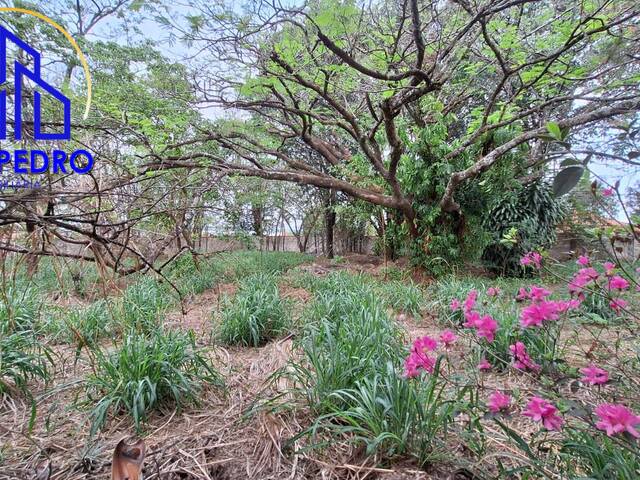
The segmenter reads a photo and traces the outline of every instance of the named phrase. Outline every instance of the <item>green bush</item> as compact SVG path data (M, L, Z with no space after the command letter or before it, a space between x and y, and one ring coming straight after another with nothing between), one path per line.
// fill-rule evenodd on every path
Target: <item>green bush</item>
M497 200L494 207L485 218L483 225L485 229L493 235L492 242L483 250L482 259L488 268L502 275L521 276L525 273L519 262L522 256L529 251L550 247L556 239L556 227L565 215L565 206L563 202L554 197L550 187L544 182L540 180L507 193Z
M426 378L413 381L404 379L392 364L388 363L385 371L363 379L357 384L356 388L336 391L331 394L338 404L348 405L348 408L337 408L332 412L318 418L311 430L322 428L335 434L346 435L352 443L365 444L368 456L379 452L387 461L401 455L415 457L421 467L444 455L444 442L438 437L446 434L448 426L452 421L456 402L445 397L443 384L438 380L439 366L434 370L434 374Z
M233 299L223 298L222 305L222 318L218 335L219 340L225 344L257 347L283 334L288 328L290 324L289 307L279 296L277 283L275 275L262 273L251 275L240 282L239 288Z
M137 430L146 419L149 412L165 404L175 404L178 408L187 403L196 403L203 384L208 383L221 387L223 383L221 375L214 369L202 350L196 346L193 333L186 333L159 330L148 336L132 332L124 337L124 342L112 351L95 350L96 372L87 378L86 387L87 403L96 405L91 410L92 434L103 427L110 412L115 415L125 412L132 417Z

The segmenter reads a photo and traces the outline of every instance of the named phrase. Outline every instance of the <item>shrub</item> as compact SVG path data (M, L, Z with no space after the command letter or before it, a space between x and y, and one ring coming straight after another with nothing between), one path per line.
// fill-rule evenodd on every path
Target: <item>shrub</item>
M496 199L496 206L485 216L483 227L494 236L492 241L485 249L482 255L482 259L488 268L503 275L512 275L521 276L524 272L519 262L523 254L532 250L549 247L556 239L556 226L565 217L565 208L563 202L555 198L549 186L543 181L538 180L522 187L517 191L508 192L506 196Z
M223 298L222 317L218 337L220 341L226 344L257 347L283 334L289 326L290 322L288 305L279 296L276 276L269 274L255 274L248 277L241 282L237 294L231 299Z
M87 378L86 389L87 403L95 404L91 412L92 434L103 427L109 413L116 414L125 412L132 417L137 431L146 419L149 412L165 404L175 404L178 408L187 403L196 403L204 383L214 384L219 387L223 386L222 377L212 366L202 350L196 347L194 334L159 330L148 336L133 332L125 337L123 344L118 346L111 352L95 350L96 358L95 373Z

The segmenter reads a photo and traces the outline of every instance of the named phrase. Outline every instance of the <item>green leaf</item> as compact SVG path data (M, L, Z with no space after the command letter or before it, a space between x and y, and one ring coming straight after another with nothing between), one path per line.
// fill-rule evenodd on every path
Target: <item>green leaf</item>
M559 172L554 179L553 184L553 190L554 196L559 197L569 193L579 182L584 172L584 167L577 165L570 165Z
M563 139L561 128L559 126L556 122L548 122L546 125L547 130L554 139L560 141Z

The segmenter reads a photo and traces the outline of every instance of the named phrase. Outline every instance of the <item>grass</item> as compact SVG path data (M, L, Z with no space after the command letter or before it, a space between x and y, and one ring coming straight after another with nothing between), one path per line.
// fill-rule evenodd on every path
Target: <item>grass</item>
M380 293L384 302L395 311L407 313L415 317L419 316L424 307L424 295L421 289L414 283L410 281L408 283L396 280L394 281L378 283L377 289Z
M240 282L239 289L232 299L225 297L222 302L222 317L217 338L224 344L258 347L286 332L290 325L289 305L279 297L276 275L265 273L251 275Z
M2 300L0 304L0 393L9 393L13 391L17 391L29 396L28 382L35 379L46 380L50 379L50 366L52 362L49 350L38 336L41 327L40 317L42 306L39 293L36 289L19 283L6 286L2 292Z
M159 330L148 336L132 332L126 336L123 343L110 352L96 350L96 372L87 378L86 386L87 404L95 404L91 411L92 434L105 425L109 414L127 413L133 420L135 427L139 431L149 412L169 403L178 407L190 403L197 403L203 385L207 383L222 387L224 382L221 376L213 367L203 351L196 346L193 333L184 333Z
M305 313L302 331L295 345L301 354L272 379L287 377L294 385L292 394L303 401L318 419L300 435L311 435L314 439L322 432L343 437L352 444L365 446L368 454L375 454L390 458L400 455L414 456L423 465L433 460L442 451L435 438L444 432L451 420L455 402L445 399L443 389L436 375L425 381L407 381L401 377L402 362L407 352L404 342L404 332L388 315L386 302L379 293L379 286L366 276L340 272L331 274L313 284L314 300Z
M126 289L122 297L119 307L121 311L120 320L124 331L128 331L132 329L139 332L151 332L158 328L164 315L175 300L166 284L162 284L157 280L151 277L142 277Z

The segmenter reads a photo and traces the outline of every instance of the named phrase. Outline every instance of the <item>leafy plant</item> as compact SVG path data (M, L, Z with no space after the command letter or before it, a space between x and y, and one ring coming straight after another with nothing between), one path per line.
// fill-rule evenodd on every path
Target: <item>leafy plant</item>
M109 413L116 415L124 412L131 416L138 431L150 412L163 405L174 404L179 408L186 403L197 403L203 384L208 383L219 387L223 387L223 380L203 351L196 346L194 334L157 330L149 336L132 332L124 338L124 342L112 351L95 350L96 364L96 371L87 377L86 388L87 404L94 405L91 411L92 433L102 428L107 420Z
M386 370L371 377L364 378L355 388L335 391L330 396L336 399L335 405L348 405L347 408L334 408L332 412L318 418L310 431L324 429L334 434L345 435L351 443L366 445L366 454L371 455L377 453L390 460L397 456L408 455L416 458L420 466L424 466L442 455L444 450L442 435L446 435L448 425L452 421L456 402L446 398L443 383L438 380L439 362L431 376L417 381L406 381L391 363L387 363Z
M150 332L158 328L162 317L173 301L171 295L166 286L159 283L159 281L151 277L142 277L126 289L122 297L121 305L122 313L121 319L123 326L123 331L127 331L133 329L139 332Z
M509 192L500 199L496 203L484 220L484 226L489 232L493 232L493 240L485 249L482 255L482 259L488 268L503 275L512 275L521 276L524 272L519 263L522 256L527 252L550 246L556 239L556 227L563 218L565 213L564 205L555 198L547 184L541 180L537 180L515 191Z
M281 335L286 331L290 324L289 307L279 296L277 283L275 275L262 273L249 276L240 282L238 291L232 299L223 298L222 318L218 335L219 340L226 344L236 344L257 347Z

